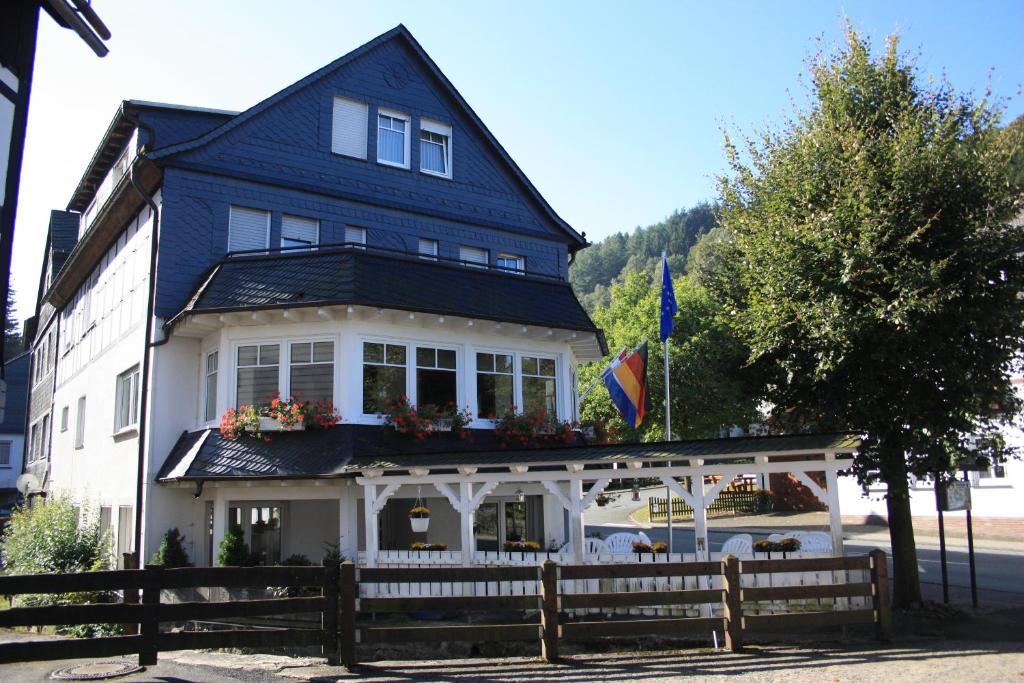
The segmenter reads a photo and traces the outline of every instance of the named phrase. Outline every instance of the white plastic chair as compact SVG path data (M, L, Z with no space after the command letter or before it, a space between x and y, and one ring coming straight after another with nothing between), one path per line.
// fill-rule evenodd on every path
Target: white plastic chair
M726 540L722 547L721 552L723 557L730 554L739 558L750 557L754 556L752 546L753 544L752 535L744 533L735 535Z
M641 541L649 545L653 544L651 540L643 531L639 531L637 535L638 535Z
M633 543L637 541L642 541L642 537L637 534L622 532L610 535L605 541L605 543L609 552L614 554L619 553L630 553L634 552Z
M599 538L593 537L588 537L584 539L584 555L594 555L605 554L609 552L605 541ZM559 553L572 553L572 545L570 541L564 545L559 549Z
M801 551L815 553L832 553L833 549L833 542L830 534L818 531L806 532L800 537L801 545Z

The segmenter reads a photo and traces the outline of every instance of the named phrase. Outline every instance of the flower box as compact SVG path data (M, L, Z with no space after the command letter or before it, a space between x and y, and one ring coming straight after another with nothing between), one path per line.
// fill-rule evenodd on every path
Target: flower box
M281 424L281 422L274 418L261 416L259 419L259 432L266 432L295 431L305 431L305 422L298 422L297 424L287 427Z
M453 430L454 422L452 418L435 418L431 425L431 431L438 432L450 432Z

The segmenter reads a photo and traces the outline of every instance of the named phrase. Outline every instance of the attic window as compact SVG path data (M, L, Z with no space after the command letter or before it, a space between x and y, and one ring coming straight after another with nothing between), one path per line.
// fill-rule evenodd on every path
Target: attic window
M368 108L365 103L341 97L334 98L332 136L332 149L333 153L365 160L367 155Z
M409 169L409 116L400 113L387 110L380 110L378 117L378 163Z
M420 125L420 157L421 171L428 174L451 178L451 128L452 127L422 118Z

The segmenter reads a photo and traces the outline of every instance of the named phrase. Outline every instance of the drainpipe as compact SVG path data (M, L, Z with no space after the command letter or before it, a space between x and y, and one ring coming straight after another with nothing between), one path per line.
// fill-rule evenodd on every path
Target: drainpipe
M149 384L156 287L156 269L158 258L159 234L159 208L141 186L135 176L135 169L137 165L134 161L129 168L129 182L150 208L152 219L147 308L145 322L144 349L140 375L141 381L139 403L138 450L137 467L137 485L135 509L135 527L133 541L138 567L142 567L145 563L141 553L142 532L146 455L147 418L149 389ZM145 145L138 153L139 158L144 157L144 150L154 145L155 133L153 127L128 114L126 110L126 103L122 103L121 114L124 118L138 127L147 129L149 134Z

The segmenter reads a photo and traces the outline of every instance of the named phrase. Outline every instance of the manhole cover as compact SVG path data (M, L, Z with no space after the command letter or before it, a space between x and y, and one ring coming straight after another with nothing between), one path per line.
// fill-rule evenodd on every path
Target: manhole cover
M75 665L56 670L51 675L51 679L64 680L102 680L126 675L145 670L131 661L102 661Z

